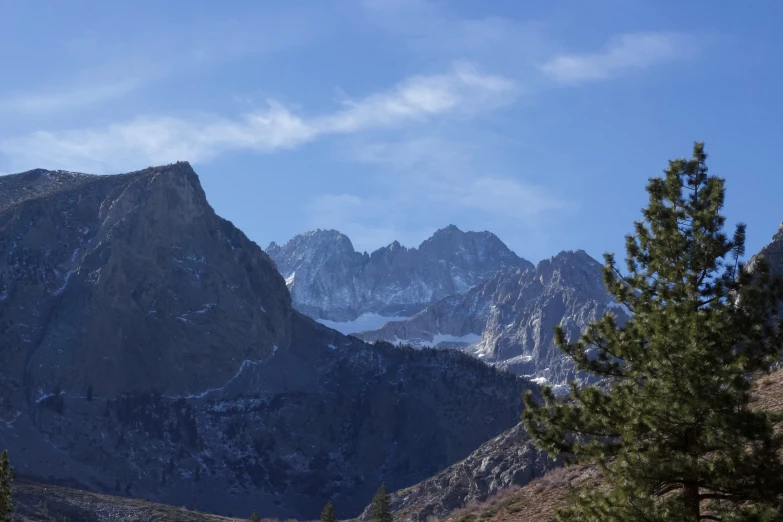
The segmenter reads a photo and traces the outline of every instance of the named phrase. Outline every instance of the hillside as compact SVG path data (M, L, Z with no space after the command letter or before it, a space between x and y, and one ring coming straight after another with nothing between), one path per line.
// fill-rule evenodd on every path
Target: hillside
M247 515L240 518L230 518L193 511L188 508L148 502L141 500L103 494L67 487L42 483L26 479L18 479L14 486L15 521L22 522L113 522L122 521L145 522L243 522L247 520Z
M511 487L503 490L481 502L472 502L442 518L443 521L452 522L554 522L557 508L568 502L568 485L597 480L595 468L582 466L556 469L522 487ZM753 403L755 407L783 414L783 369L759 379L755 389ZM397 515L397 520L425 520L403 509Z

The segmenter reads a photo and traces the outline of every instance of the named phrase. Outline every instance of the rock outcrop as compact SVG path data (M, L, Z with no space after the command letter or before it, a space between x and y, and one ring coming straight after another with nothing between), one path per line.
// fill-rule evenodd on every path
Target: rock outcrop
M400 349L382 342L371 346L325 327L295 311L284 280L266 254L229 222L215 216L190 165L180 163L119 176L94 176L39 170L0 178L0 443L9 449L18 473L42 479L230 515L247 516L253 509L269 517L315 518L327 500L334 500L343 516L357 516L383 480L395 490L414 484L470 454L480 444L514 425L520 416L520 392L536 386L453 351Z
M783 278L783 223L781 223L780 227L773 237L771 242L760 250L756 256L763 255L769 263L772 272ZM749 263L753 263L752 259Z
M518 425L487 442L465 459L451 466L434 476L414 486L395 492L391 495L391 505L396 520L423 522L431 517L441 518L471 502L481 502L499 491L512 486L523 486L540 477L550 470L560 466L559 462L551 459L532 444L522 425ZM369 520L369 506L361 515L360 520Z
M265 249L276 263L287 283L296 309L316 319L326 319L334 321L350 321L365 313L375 313L387 316L410 316L442 297L466 291L490 277L499 270L518 267L528 268L533 266L509 250L496 235L486 232L464 232L451 225L436 232L417 248L405 248L397 241L370 254L356 252L348 237L333 230L319 230L298 235L282 246L272 243Z

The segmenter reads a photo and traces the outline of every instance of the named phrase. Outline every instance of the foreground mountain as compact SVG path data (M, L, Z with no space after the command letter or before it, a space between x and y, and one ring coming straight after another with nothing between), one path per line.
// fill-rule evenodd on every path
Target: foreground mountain
M272 243L266 249L285 278L296 309L314 318L335 321L351 321L364 314L373 313L385 316L410 316L441 297L465 291L485 280L499 270L515 267L528 268L533 266L509 250L496 235L486 232L464 232L451 225L438 231L417 248L406 248L395 242L370 254L356 252L348 237L333 230L319 230L298 235L282 246Z
M377 330L358 333L357 337L370 341L382 340L411 343L415 346L437 346L461 348L483 361L550 384L561 385L574 378L573 368L554 343L554 326L561 325L570 338L576 338L587 325L607 312L613 312L621 322L628 317L628 312L614 302L603 285L602 265L580 250L563 252L552 258L542 261L533 269L520 269L498 272L488 280L464 293L444 298L404 321L389 322Z
M254 509L265 516L315 518L327 500L334 500L342 516L358 515L383 480L393 489L404 488L438 472L518 422L521 392L533 385L454 352L402 349L382 343L372 346L329 329L293 310L285 282L267 255L229 222L219 218L208 204L197 177L188 164L180 163L124 175L104 177L39 170L0 178L0 436L19 473L52 481L66 481L84 488L186 506L221 514L246 516Z

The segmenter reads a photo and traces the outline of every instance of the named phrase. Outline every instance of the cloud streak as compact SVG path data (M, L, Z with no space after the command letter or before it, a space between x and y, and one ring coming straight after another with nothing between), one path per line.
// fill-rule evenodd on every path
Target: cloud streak
M693 53L696 47L694 41L687 36L675 33L633 33L621 35L610 40L601 52L593 53L560 55L546 62L541 68L544 73L557 82L564 84L575 84L590 81L607 79L635 69L641 69L682 58Z
M496 149L487 143L477 143L477 136L458 138L453 136L445 137L419 136L401 140L358 144L345 155L345 159L372 167L373 177L368 180L374 187L369 196L346 192L323 194L314 197L307 206L309 227L335 228L349 235L358 249L371 250L397 239L409 246L416 245L444 223L451 222L472 229L493 222L493 229L528 227L537 226L541 218L574 207L544 187L524 181L517 172L508 172ZM440 209L434 216L432 208Z
M134 91L140 86L141 82L137 80L129 80L111 83L82 85L63 91L57 91L6 95L0 102L0 112L16 112L30 114L47 114L60 111L77 109L104 102L124 96Z
M85 170L96 172L109 172L181 160L202 162L228 150L250 150L265 152L295 148L321 137L357 132L425 121L431 118L452 114L471 114L509 103L516 95L515 83L505 77L483 74L470 64L457 62L446 74L412 77L387 91L373 94L361 99L341 101L340 108L331 113L313 117L299 115L278 102L270 101L266 110L249 113L235 119L208 117L200 119L185 119L161 116L142 117L102 128L76 129L54 132L44 131L0 140L0 150L18 167L42 166Z

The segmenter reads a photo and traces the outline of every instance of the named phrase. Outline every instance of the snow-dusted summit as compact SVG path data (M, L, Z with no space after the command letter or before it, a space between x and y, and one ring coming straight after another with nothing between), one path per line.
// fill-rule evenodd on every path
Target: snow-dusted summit
M336 321L351 321L364 314L379 314L383 316L409 316L445 296L464 292L484 281L500 270L533 268L532 264L516 255L496 236L489 232L463 232L453 225L437 231L417 248L406 248L396 241L369 254L356 252L349 238L335 230L317 230L296 236L282 246L272 243L265 250L276 263L290 290L295 308L316 319Z

